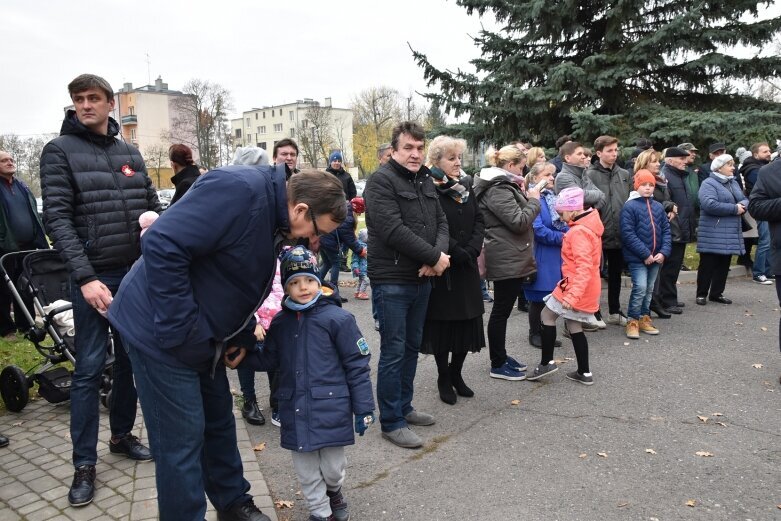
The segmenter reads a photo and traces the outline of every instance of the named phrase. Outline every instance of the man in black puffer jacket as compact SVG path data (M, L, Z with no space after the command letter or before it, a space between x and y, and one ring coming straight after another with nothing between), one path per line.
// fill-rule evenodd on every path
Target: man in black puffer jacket
M120 127L109 115L114 107L113 89L102 77L84 74L75 79L67 86L76 110L67 111L60 135L44 147L40 163L44 210L44 227L66 265L71 277L71 296L76 334L76 360L71 389L71 433L75 473L68 499L71 506L85 506L93 500L99 419L98 400L101 376L106 360L109 325L104 316L125 274L140 255L140 234L139 215L148 210L160 211L161 207L138 149L116 138ZM114 333L115 362L113 368L112 402L110 416L111 438L109 446L111 452L123 454L135 460L151 460L150 451L131 433L135 422L137 397L129 360L118 334Z
M450 241L446 217L440 205L438 193L424 163L425 132L419 124L405 121L394 127L392 135L392 159L371 175L364 192L369 243L368 274L372 284L372 296L380 326L380 356L377 375L377 393L383 437L402 448L417 448L423 444L422 439L409 429L408 425L430 425L435 422L432 416L415 410L412 406L415 373L431 286L428 277L441 275L449 265L449 257L446 253Z

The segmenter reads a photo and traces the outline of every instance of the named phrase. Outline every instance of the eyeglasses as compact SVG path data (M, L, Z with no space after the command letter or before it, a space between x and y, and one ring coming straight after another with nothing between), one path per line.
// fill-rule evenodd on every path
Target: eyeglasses
M315 235L319 237L320 236L322 235L319 229L318 228L316 220L316 216L314 212L310 206L309 211L309 215L311 220L313 224Z

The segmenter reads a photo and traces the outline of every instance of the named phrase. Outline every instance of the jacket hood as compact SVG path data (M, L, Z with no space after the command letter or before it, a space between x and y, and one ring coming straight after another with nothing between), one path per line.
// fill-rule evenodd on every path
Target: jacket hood
M769 161L762 160L755 158L751 156L743 162L741 166L739 171L742 173L749 170L759 168L769 163Z
M627 200L627 201L639 198L643 198L642 197L637 191L631 191Z
M502 183L506 183L511 184L506 175L506 171L497 167L489 167L481 170L478 176L474 176L473 184L474 192L476 196L484 192L491 186Z
M75 110L67 110L66 115L61 126L60 135L67 135L71 134L80 136L90 140L92 142L102 144L109 144L114 141L119 133L119 124L112 118L108 117L108 131L107 135L103 135L95 133L80 122L76 116Z
M565 172L576 176L581 179L586 168L566 163L563 162L561 172Z
M584 226L594 232L598 237L602 237L604 230L604 226L598 212L594 210L589 210L589 211L567 224L572 228L574 226Z

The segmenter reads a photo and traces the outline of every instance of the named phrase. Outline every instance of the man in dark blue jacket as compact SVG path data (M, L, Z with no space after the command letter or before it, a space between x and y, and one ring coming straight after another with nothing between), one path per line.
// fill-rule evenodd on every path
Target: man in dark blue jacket
M237 447L231 394L221 357L227 347L254 347L254 312L270 292L276 269L276 258L284 238L314 237L333 231L346 216L342 184L328 172L304 171L285 182L286 166L233 166L214 169L194 183L186 197L171 207L146 231L142 243L142 257L127 274L109 310L109 320L122 334L136 374L136 380L155 461L160 519L202 521L206 510L204 491L218 512L218 520L269 520L253 504Z
M347 201L346 206L347 216L344 222L334 231L321 237L320 242L320 252L322 261L319 270L323 278L330 272L330 282L337 290L342 303L347 302L348 299L341 295L341 291L338 291L338 283L340 267L340 252L350 248L353 252L353 254L362 257L366 257L366 251L358 243L355 233L355 221L351 204Z
M748 211L755 219L768 222L771 239L771 269L778 279L781 275L781 160L777 159L760 168L757 177L757 181L753 188L749 197ZM781 303L781 289L777 283L776 288L779 301ZM779 319L779 345L781 348L781 319Z

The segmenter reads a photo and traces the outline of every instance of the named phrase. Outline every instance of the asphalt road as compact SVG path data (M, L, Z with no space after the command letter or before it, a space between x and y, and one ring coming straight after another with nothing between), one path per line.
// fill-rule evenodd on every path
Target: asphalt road
M467 357L465 379L477 394L450 407L439 400L436 388L436 369L433 357L420 357L416 382L415 408L436 415L435 426L414 428L427 442L423 450L400 449L381 439L378 424L347 450L349 464L344 490L355 520L516 520L564 520L781 519L781 358L778 346L778 305L773 286L760 286L743 277L729 280L725 293L735 304L695 306L693 285L681 285L680 296L687 306L683 315L655 322L662 334L630 342L617 325L588 335L595 384L587 388L563 377L576 366L570 341L555 353L564 363L559 372L543 382L508 382L489 378L488 348ZM266 442L266 449L257 454L274 499L292 501L293 508L279 510L280 519L306 520L309 514L293 471L289 451L279 448L279 430L270 424L248 428L254 443ZM539 351L527 345L527 315L514 310L508 330L508 352L533 367L539 360ZM370 303L351 300L344 307L354 313L373 350L372 369L375 373L379 354L379 337L372 327ZM268 390L265 375L257 375L259 398L267 411ZM622 287L622 302L628 301L629 289Z

